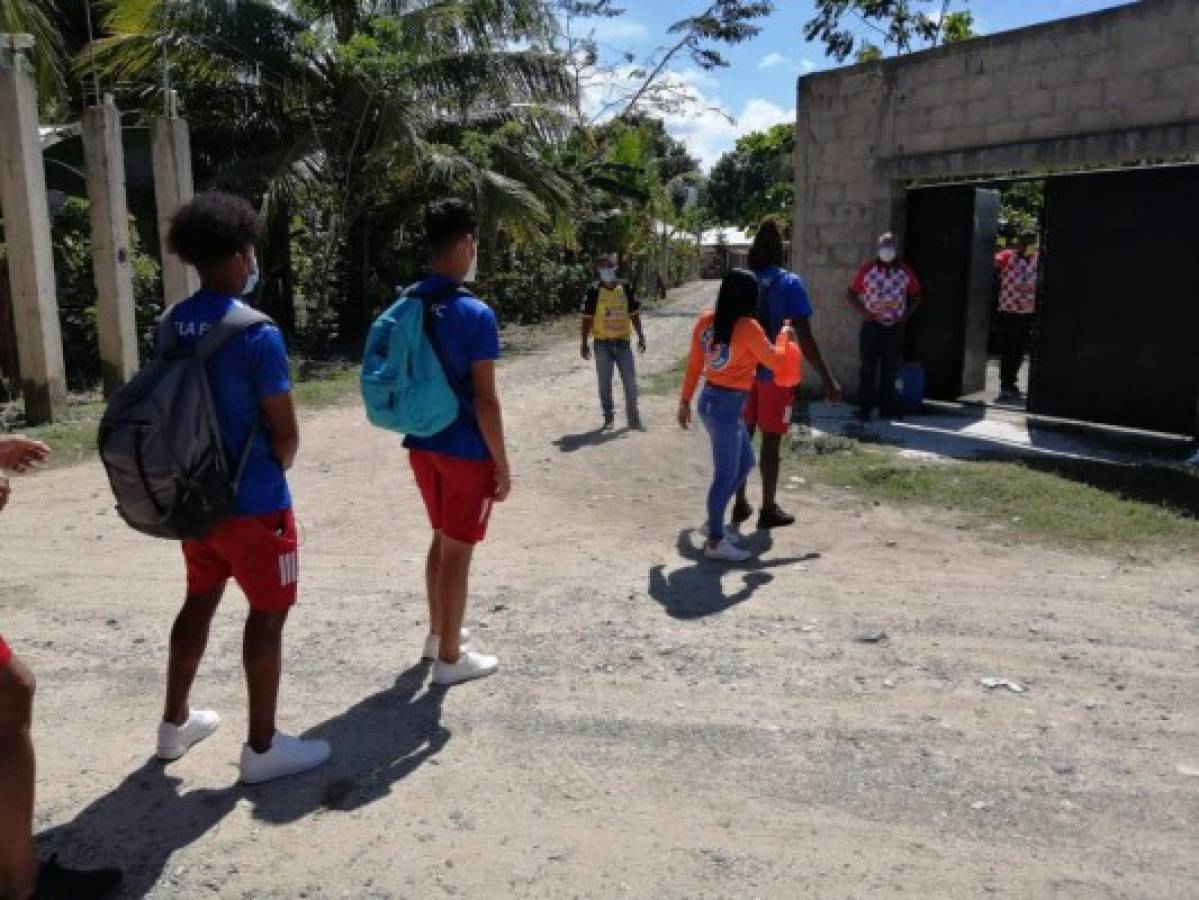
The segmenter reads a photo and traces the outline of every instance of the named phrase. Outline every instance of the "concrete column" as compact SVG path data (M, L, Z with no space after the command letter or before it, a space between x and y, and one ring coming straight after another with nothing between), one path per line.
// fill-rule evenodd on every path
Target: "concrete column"
M158 225L160 238L164 302L168 306L189 296L199 290L199 280L194 270L167 249L166 237L171 217L179 207L190 200L194 193L189 134L187 121L172 115L152 120L152 152Z
M100 353L105 394L109 395L135 375L138 364L135 306L133 292L123 154L119 113L110 95L105 95L102 105L87 109L84 114L83 134L90 212L93 271L98 299L97 305Z
M67 400L64 362L57 303L48 206L38 127L36 91L24 50L33 45L29 35L0 35L0 150L0 207L4 216L4 235L7 246L23 397L27 422L34 424L50 421L65 415Z

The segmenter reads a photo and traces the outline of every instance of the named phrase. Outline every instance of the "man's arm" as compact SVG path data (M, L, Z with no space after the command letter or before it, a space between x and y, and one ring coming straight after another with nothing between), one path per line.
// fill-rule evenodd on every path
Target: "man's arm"
M840 384L828 368L823 358L817 342L812 331L810 321L805 318L800 318L793 323L797 341L805 358L810 361L822 379L825 397L831 403L839 403L841 399L841 389Z
M511 489L511 479L504 439L502 411L495 380L495 360L480 360L470 366L476 416L481 435L496 467L496 487L494 499L500 503L509 496Z
M589 360L591 356L591 350L589 344L589 338L591 334L598 303L598 288L593 286L587 291L581 311L580 344L580 356L585 360Z
M271 444L273 455L284 471L291 470L299 449L299 435L298 422L291 392L282 393L261 398L260 407L270 431Z
M646 351L646 341L642 327L641 319L639 313L634 313L631 317L631 323L638 339L638 350L643 353Z
M593 324L594 316L585 314L581 318L580 339L580 356L585 360L591 359L591 351L589 343L589 337L591 333Z

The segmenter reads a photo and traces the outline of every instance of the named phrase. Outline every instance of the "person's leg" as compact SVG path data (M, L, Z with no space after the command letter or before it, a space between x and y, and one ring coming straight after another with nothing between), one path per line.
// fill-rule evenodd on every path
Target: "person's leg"
M873 322L864 322L861 328L859 338L860 369L859 374L859 393L858 416L862 419L868 419L874 408L879 384L879 333L882 327Z
M596 367L600 402L605 425L610 425L614 416L614 404L612 392L612 386L614 367L614 359L609 342L597 340L593 342L593 355Z
M724 525L726 509L739 483L745 482L740 467L743 453L742 440L747 433L741 418L742 406L738 395L726 392L706 391L699 402L700 414L711 440L713 463L713 476L707 498L709 546L716 546L724 536Z
M181 726L187 722L190 714L189 702L190 692L208 641L211 622L224 592L224 583L218 587L198 595L189 594L175 620L170 637L166 694L162 721Z
M15 657L0 667L0 896L24 900L32 894L37 875L38 867L32 836L33 808L35 789L35 757L31 734L32 706L35 689L33 673Z
M427 556L425 574L427 599L430 616L430 635L442 635L441 605L438 597L442 546L441 541L441 535L435 530Z
M760 462L762 489L762 511L777 510L777 490L781 460L781 445L782 435L763 432L760 450Z
M1019 389L1019 372L1031 350L1031 341L1034 318L1033 314L1020 314L1015 337L1018 343L1014 377L1017 390Z
M439 540L441 551L436 589L439 606L439 619L441 624L439 657L443 662L457 663L460 653L460 635L466 607L470 567L474 548L472 544L451 539L443 534Z
M883 333L879 369L880 386L879 405L883 415L889 417L898 417L902 413L896 383L903 358L904 340L904 330L902 325L894 325L883 329Z
M243 663L246 675L249 704L248 744L257 753L264 753L270 749L276 730L276 713L281 674L283 628L289 611L271 612L251 610L247 617L243 638Z
M616 363L618 367L624 391L626 419L630 428L639 429L642 425L639 411L635 359L631 343L626 341L614 343Z
M759 418L762 382L755 379L746 402L743 417L747 427L747 433L752 444ZM733 525L739 525L749 519L753 512L753 508L747 498L748 478L737 485L731 519Z
M1017 381L1022 355L1017 334L1018 323L1016 313L1001 312L997 314L1000 342L1000 378L1001 396L1013 392L1017 386Z

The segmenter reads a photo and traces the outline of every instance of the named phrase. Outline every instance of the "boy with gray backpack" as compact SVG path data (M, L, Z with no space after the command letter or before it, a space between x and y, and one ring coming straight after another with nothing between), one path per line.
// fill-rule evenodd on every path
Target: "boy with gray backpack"
M297 595L297 533L285 474L298 450L298 426L290 391L289 364L281 333L271 320L240 302L257 284L258 272L254 246L262 234L261 220L247 201L226 193L200 193L171 217L168 248L199 272L201 290L167 310L158 329L154 359L111 400L100 427L100 453L123 518L134 528L154 536L181 540L187 575L187 595L171 633L164 715L158 731L157 757L175 760L215 731L220 720L215 712L190 708L189 694L208 639L210 624L230 577L238 583L250 604L242 649L249 697L248 738L241 755L240 774L245 783L259 783L305 771L325 762L332 752L326 741L297 739L276 730L275 715L281 670L282 629Z

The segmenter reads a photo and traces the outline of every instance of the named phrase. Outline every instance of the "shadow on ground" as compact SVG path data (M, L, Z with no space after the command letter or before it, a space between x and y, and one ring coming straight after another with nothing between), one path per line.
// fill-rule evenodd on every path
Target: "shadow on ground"
M171 775L167 766L154 759L148 760L111 791L80 812L73 821L41 833L36 840L43 852L61 852L65 863L91 866L114 865L125 870L126 881L118 897L142 898L159 882L172 856L218 825L243 798L252 804L254 818L273 824L291 823L307 815L356 810L388 795L394 786L445 747L451 733L439 723L445 690L432 686L420 694L431 664L425 662L402 673L393 687L369 696L347 710L309 730L304 736L328 739L333 746L333 759L321 768L284 781L258 786L240 785L180 793L181 778ZM226 873L214 868L214 883L220 883Z
M612 430L597 429L575 434L567 434L552 442L562 453L571 453L583 448L601 446L618 439L629 433L628 427Z
M1075 459L1038 459L1021 460L1019 464L1030 469L1070 480L1118 496L1123 499L1163 507L1181 516L1199 520L1199 470Z
M724 612L750 599L758 589L772 582L775 577L766 570L780 568L819 558L819 553L765 560L759 555L772 549L773 541L769 532L759 531L743 540L743 546L757 555L746 562L735 566L706 559L701 544L697 547L692 538L693 530L685 529L678 534L677 546L680 556L691 564L668 572L663 564L654 566L649 571L648 593L673 619L692 620ZM730 593L725 593L723 578L730 573L740 575L741 587Z

